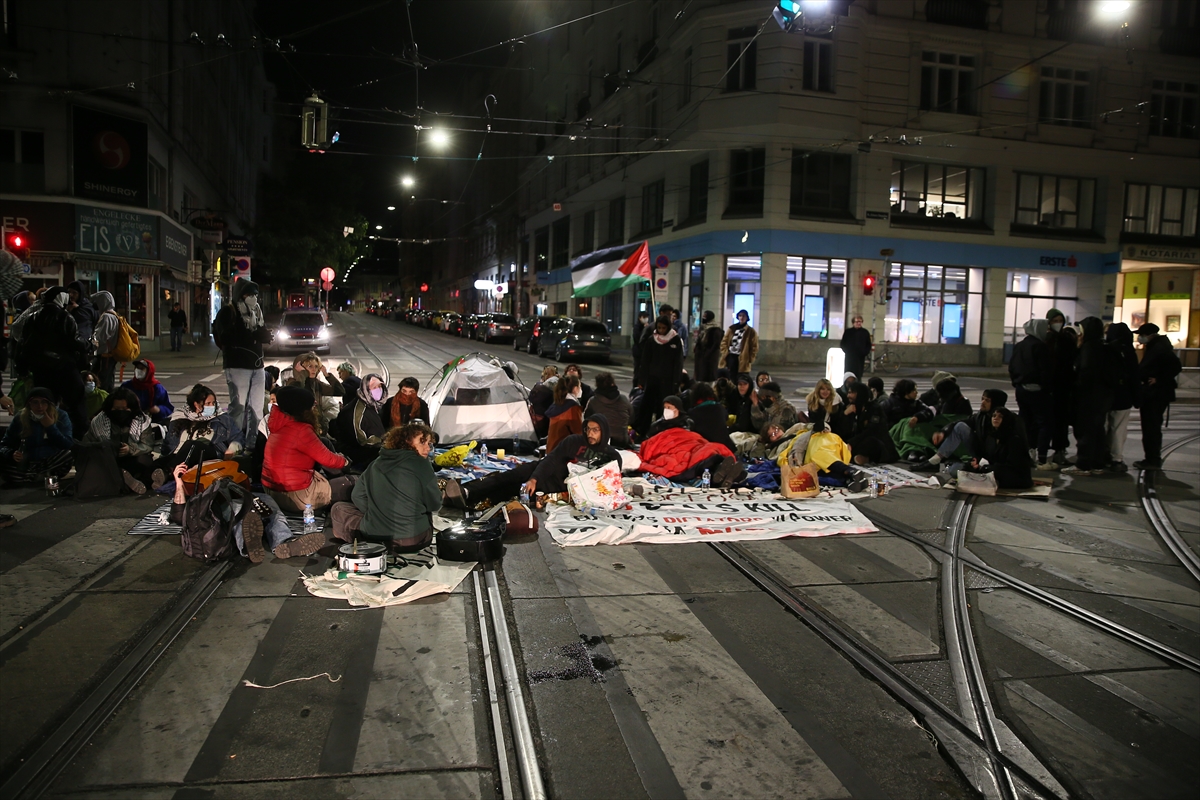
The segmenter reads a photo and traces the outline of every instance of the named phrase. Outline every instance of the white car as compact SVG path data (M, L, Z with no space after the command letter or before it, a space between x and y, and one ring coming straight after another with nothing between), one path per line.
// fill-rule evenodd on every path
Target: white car
M314 309L297 309L285 311L276 331L273 344L278 350L299 352L312 351L328 354L330 345L331 333L321 311Z

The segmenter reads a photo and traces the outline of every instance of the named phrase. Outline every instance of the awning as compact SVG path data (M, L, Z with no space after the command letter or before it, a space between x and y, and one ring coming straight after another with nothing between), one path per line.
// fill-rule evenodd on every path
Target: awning
M124 259L114 259L71 253L35 253L30 256L30 266L41 267L48 267L60 264L64 261L73 261L76 269L147 275L156 275L167 265L160 261Z

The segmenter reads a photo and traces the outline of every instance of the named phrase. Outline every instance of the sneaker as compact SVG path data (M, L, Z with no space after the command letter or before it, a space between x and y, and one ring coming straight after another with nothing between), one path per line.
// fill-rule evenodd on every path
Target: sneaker
M166 482L166 475L162 469L156 469L152 472L151 481L151 487L154 491L158 491Z
M864 455L860 454L853 457L853 462L855 465L862 466L868 465L871 460Z
M1133 468L1141 470L1160 470L1162 465L1160 460L1153 460L1146 459L1133 462Z
M927 460L927 458L919 453L915 452L905 457L905 460L910 463L918 463L924 460Z
M122 470L122 477L125 484L131 491L138 495L144 495L147 491L145 484L136 478L127 470Z
M1069 465L1061 469L1060 474L1082 476L1105 474L1106 470L1102 469L1093 470L1095 469L1080 468L1078 465Z
M1115 473L1124 473L1128 471L1128 465L1122 461L1116 461L1109 464L1107 471Z
M739 465L736 459L732 457L725 457L716 467L711 476L711 486L717 488L726 489L731 487L739 472Z
M926 461L911 467L910 470L915 473L935 473L939 471L941 467L941 463L935 464L929 461Z
M1035 469L1038 471L1046 472L1053 471L1059 471L1060 465L1050 459L1037 465Z
M0 528L5 528L10 527L16 524L18 520L13 514L0 514Z
M861 471L857 471L847 484L847 488L853 493L860 493L865 491L868 487L870 475Z
M442 489L443 503L455 508L466 510L468 507L466 490L455 480L448 479Z
M292 557L307 556L317 552L325 545L326 541L324 533L314 532L295 537L284 542L275 547L273 553L276 558L287 559Z
M265 559L265 549L263 545L264 528L262 519L256 510L251 510L244 517L242 523L242 532L247 555L250 561L255 564L262 563Z

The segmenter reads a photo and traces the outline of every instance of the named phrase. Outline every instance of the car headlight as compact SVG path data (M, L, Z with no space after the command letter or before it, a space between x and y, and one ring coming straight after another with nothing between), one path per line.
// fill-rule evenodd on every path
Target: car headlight
M288 333L282 329L279 329L276 334L276 339L279 341L287 341L290 337Z
M316 334L316 338L319 340L329 340L329 332L326 328L322 327Z

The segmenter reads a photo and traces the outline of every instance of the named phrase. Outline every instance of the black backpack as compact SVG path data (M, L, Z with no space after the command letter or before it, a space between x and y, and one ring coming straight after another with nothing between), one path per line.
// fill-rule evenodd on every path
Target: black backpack
M106 498L118 496L125 488L121 469L117 459L117 443L109 441L79 443L74 448L74 459L76 474L74 495L79 500Z
M225 477L217 480L200 492L199 470L197 470L196 492L184 503L181 537L181 546L185 555L210 563L230 558L233 552L234 528L253 507L254 494ZM235 497L242 500L241 508L235 513L233 506Z

